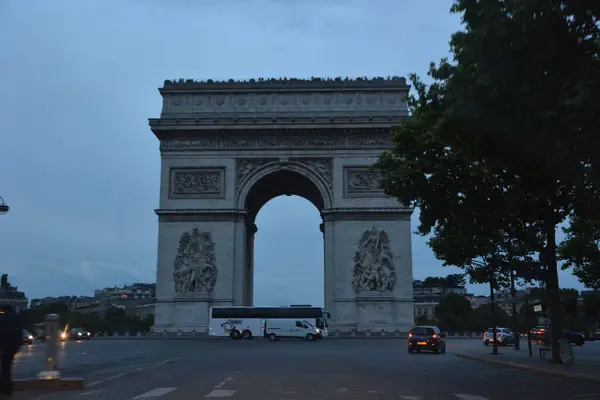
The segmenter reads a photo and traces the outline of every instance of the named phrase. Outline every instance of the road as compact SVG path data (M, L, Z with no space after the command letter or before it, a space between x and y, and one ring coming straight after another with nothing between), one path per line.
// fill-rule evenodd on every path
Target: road
M449 340L447 354L408 354L405 339L327 339L320 342L286 341L272 343L265 340L240 341L201 339L178 339L174 340L101 340L79 343L70 342L62 346L59 361L64 376L84 377L88 386L84 391L42 395L19 393L17 398L58 400L81 399L141 400L145 399L180 400L214 398L254 400L298 400L335 399L355 400L386 399L413 400L488 400L512 398L535 398L600 400L600 385L506 368L456 357L456 353L474 346L483 346L479 340ZM42 345L35 345L22 350L15 365L16 377L32 376L39 371L42 361ZM588 350L600 353L600 343L590 343Z

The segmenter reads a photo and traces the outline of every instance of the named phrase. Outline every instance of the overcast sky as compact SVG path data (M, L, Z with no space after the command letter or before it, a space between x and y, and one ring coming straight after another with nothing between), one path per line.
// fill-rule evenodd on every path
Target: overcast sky
M449 35L459 28L459 18L449 14L450 0L408 1L351 0L153 1L148 0L52 1L1 0L0 5L0 121L0 193L12 210L0 218L0 269L31 298L63 294L92 295L93 289L138 281L155 281L156 265L157 219L152 210L158 207L160 161L157 140L148 128L147 118L160 116L161 100L157 88L169 78L218 79L264 77L287 77L384 76L426 72L429 62L447 55ZM258 215L255 266L256 304L323 303L323 254L319 212L305 199L281 196L268 203ZM413 237L413 266L416 279L456 272L442 268L421 237ZM577 286L577 281L568 272L561 275L563 287ZM485 288L471 288L484 293Z

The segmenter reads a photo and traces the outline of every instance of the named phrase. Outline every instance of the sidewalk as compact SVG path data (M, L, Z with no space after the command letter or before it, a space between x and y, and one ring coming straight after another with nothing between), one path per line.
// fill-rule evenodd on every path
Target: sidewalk
M573 351L575 360L574 364L570 366L561 364L560 365L550 364L548 359L541 359L539 355L539 346L532 343L532 357L529 356L527 341L522 341L520 350L515 350L513 346L501 347L498 348L498 355L491 355L492 351L492 346L484 347L483 345L467 349L463 349L457 353L458 357L486 362L488 363L523 369L570 378L578 379L600 383L600 342L588 342L581 347L573 346Z

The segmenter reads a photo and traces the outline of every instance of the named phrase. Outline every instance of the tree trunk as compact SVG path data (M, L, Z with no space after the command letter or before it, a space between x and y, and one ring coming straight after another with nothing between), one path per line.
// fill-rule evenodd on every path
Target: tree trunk
M495 287L494 282L494 274L493 269L491 269L489 278L490 284L490 309L492 325L493 339L493 347L492 354L497 356L498 352L497 334L496 329L496 313L495 306L496 308L494 291Z
M514 270L511 270L511 297L513 302L512 305L512 309L514 328L515 341L514 348L516 350L520 350L520 342L519 325L519 321L517 311L516 297L515 280L515 274Z
M558 344L558 340L562 332L560 317L560 291L558 279L556 245L556 241L555 234L556 226L553 224L546 229L546 237L547 245L545 249L545 261L547 269L546 273L547 299L550 314L551 342L551 363L556 364L563 363L560 359L560 353Z

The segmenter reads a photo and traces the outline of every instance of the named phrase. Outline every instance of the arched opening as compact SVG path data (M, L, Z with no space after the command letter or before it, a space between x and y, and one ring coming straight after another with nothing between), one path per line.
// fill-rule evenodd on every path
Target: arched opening
M260 178L248 191L244 204L247 211L247 240L245 273L244 304L251 305L280 306L294 304L324 305L324 249L323 236L319 229L322 224L320 212L324 207L324 199L319 189L309 178L298 172L290 170L278 170Z

